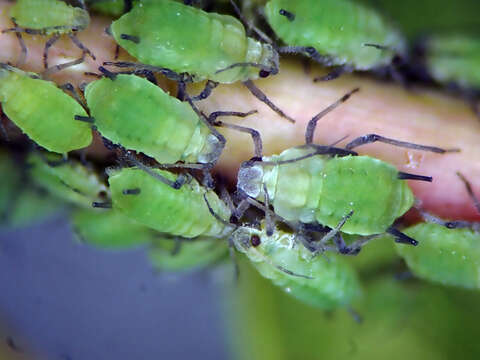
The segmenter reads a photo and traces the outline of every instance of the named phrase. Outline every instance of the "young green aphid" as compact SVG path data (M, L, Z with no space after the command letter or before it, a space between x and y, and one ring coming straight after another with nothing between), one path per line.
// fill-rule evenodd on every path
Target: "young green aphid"
M307 304L327 310L349 305L361 296L362 290L355 271L342 257L330 253L327 259L321 256L316 256L302 245L296 242L296 234L285 232L277 229L272 236L267 235L264 223L260 229L245 227L241 228L232 234L232 240L237 250L245 254L262 276L270 280L277 286L281 288L290 295ZM293 274L302 274L302 276Z
M473 223L462 221L445 221L422 211L423 216L428 222L415 225L406 229L405 233L420 240L420 245L413 250L397 246L397 252L406 262L411 272L418 277L431 281L449 285L475 289L480 289L480 279L479 275L480 261L480 223ZM480 213L480 204L478 200L473 194L470 184L459 174L461 178L465 183L467 190L472 198L479 213Z
M118 17L131 10L132 4L132 0L87 0L87 4L89 8L89 10L114 17Z
M168 184L165 184L164 179L175 182L179 176L166 171L148 168L148 172L143 169L135 168L123 168L123 169L111 172L108 180L112 195L112 207L132 219L157 231L187 238L193 238L199 236L208 236L218 238L222 238L228 234L231 229L211 214L205 201L204 196L208 199L210 205L216 213L223 219L228 220L231 214L228 208L213 191L208 190L200 185L193 177L178 190Z
M92 202L99 202L104 200L108 195L108 190L95 173L79 163L73 160L69 160L59 164L59 158L48 154L43 156L38 153L32 153L27 160L30 176L35 183L46 190L55 197L72 204L86 208L91 208Z
M161 235L153 242L149 250L148 254L151 264L156 270L163 271L188 271L207 267L216 263L227 255L228 251L226 242L221 239L201 236L197 238L189 239L177 237L173 237L166 235Z
M346 0L300 0L296 1L280 0L270 0L265 7L265 13L267 21L276 34L287 46L279 50L280 52L295 53L303 53L318 62L326 66L336 66L337 68L320 80L330 80L337 77L342 73L357 70L363 71L390 65L395 54L403 54L405 50L405 41L399 32L395 29L378 13L357 2Z
M83 7L83 1L77 1L81 7L74 7L61 0L17 0L10 10L10 16L15 24L15 28L6 29L1 32L27 33L27 34L51 36L46 43L43 56L44 60L44 67L48 69L48 49L59 39L62 34L68 35L74 44L84 52L95 59L95 56L80 42L74 33L84 30L89 25L90 19L88 12Z
M340 231L348 234L371 235L387 232L393 233L399 242L405 242L415 245L416 241L404 235L392 227L393 222L402 215L413 205L414 197L404 179L431 181L430 177L399 172L395 167L383 161L367 156L360 156L351 150L358 146L378 141L398 146L420 150L442 153L447 151L436 147L413 144L387 138L374 134L366 135L353 140L344 149L313 144L313 136L317 121L349 98L356 88L312 118L306 129L306 145L287 149L279 155L253 159L242 164L239 172L237 187L245 196L267 202L273 205L275 213L287 220L310 224L316 224L335 228L344 221Z
M37 74L25 72L5 64L0 63L0 101L4 112L9 118L14 123L30 138L39 145L50 151L63 154L73 150L80 149L90 145L92 138L91 130L89 125L75 120L76 115L88 117L88 115L82 106L71 97L58 88L55 83L41 79Z
M91 115L90 120L101 134L110 141L126 148L141 152L156 159L160 164L172 164L179 161L204 164L204 168L210 167L216 162L222 151L225 144L225 138L214 129L211 125L218 116L227 115L247 116L252 113L217 112L212 114L209 120L205 120L203 115L195 112L188 103L182 102L166 93L162 89L143 78L133 75L108 73L110 76L92 82L85 88L85 96Z
M136 3L131 11L112 23L111 31L117 43L143 63L153 66L169 69L179 74L188 73L193 81L209 80L204 91L194 99L198 100L206 98L218 83L233 83L241 80L257 98L265 103L281 116L293 121L277 107L254 85L252 80L278 73L278 54L270 44L264 44L246 36L245 30L241 22L230 16L213 13L208 13L194 7L170 0L157 1L151 0L144 0ZM130 63L125 65L142 67L141 64Z
M101 248L112 250L119 250L132 248L147 245L153 242L155 238L160 236L149 228L137 223L116 210L90 209L78 209L72 215L71 220L75 232L82 242Z

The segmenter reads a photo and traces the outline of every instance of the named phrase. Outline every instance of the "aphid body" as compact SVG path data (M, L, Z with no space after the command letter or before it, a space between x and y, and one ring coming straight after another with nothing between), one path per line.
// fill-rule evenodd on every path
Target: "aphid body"
M243 25L234 17L212 13L208 13L196 8L184 5L178 2L167 0L160 1L150 0L143 0L134 5L133 9L111 24L111 31L118 44L143 63L170 69L178 73L188 73L193 76L193 81L210 80L222 83L231 83L259 78L259 67L245 66L239 66L217 73L231 65L241 63L252 63L259 64L273 73L278 71L277 67L278 55L271 45L261 43L247 36Z
M74 120L75 115L87 116L86 112L79 103L60 89L52 82L40 79L36 74L25 72L4 64L0 64L0 100L4 113L29 137L39 145L50 151L60 153L66 153L72 150L83 148L89 145L92 140L90 125Z
M464 89L475 89L480 90L480 40L472 36L460 35L446 35L442 36L438 35L429 38L426 44L425 64L431 76L437 81L444 84L454 83Z
M90 19L89 15L87 11L78 7L74 7L69 5L63 1L57 0L17 0L10 10L10 16L15 20L16 24L25 29L31 29L38 30L45 35L58 34L62 34L74 31L79 31L83 30L89 25Z
M174 163L178 161L207 163L217 159L223 147L216 136L212 134L210 130L188 104L180 101L164 92L161 88L140 77L133 75L118 74L112 79L106 77L90 83L85 90L85 97L96 127L101 134L115 144L119 144L128 149L139 151L154 158L161 163Z
M450 285L474 289L480 289L480 236L478 232L470 228L456 228L450 229L440 224L428 223L421 223L404 230L406 234L419 240L419 245L414 248L402 246L396 246L397 252L406 262L410 270L418 277L446 285Z
M353 210L352 215L340 230L348 234L369 235L385 232L397 218L404 214L413 205L414 197L406 182L398 179L399 171L390 164L368 156L355 156L333 157L326 155L317 155L289 163L275 164L275 162L299 158L314 152L314 148L304 146L285 150L279 155L263 157L262 161L268 161L268 164L246 162L240 169L237 187L249 196L261 200L265 199L264 185L268 193L268 197L276 213L287 220L321 224L334 228Z
M277 229L272 236L267 236L265 228L259 229L245 227L233 232L233 242L237 250L245 254L262 276L269 279L287 293L303 302L326 310L348 305L361 296L362 290L355 271L342 257L328 254L328 258L313 255L310 251L295 241L295 234L285 232Z
M73 160L58 165L52 166L47 163L48 157L44 159L38 155L33 153L27 160L29 167L30 176L35 183L46 190L55 197L72 204L82 207L90 209L93 201L102 201L108 194L108 190L95 173L79 163Z
M369 70L376 67L390 64L395 53L403 54L405 47L405 41L396 30L376 12L356 2L348 0L301 0L297 1L279 0L270 0L265 7L266 19L276 34L287 46L311 48L316 49L324 65L331 66L338 65L347 66L355 70ZM381 50L364 44L370 44L382 46L386 50Z
M231 228L218 220L210 213L205 198L206 198L213 211L226 221L230 218L230 209L219 199L215 193L204 188L193 178L179 189L175 189L142 170L135 168L124 168L110 173L109 182L112 195L113 209L118 210L128 217L157 231L187 238L193 238L199 236L207 236L219 238L223 238L231 232ZM166 171L152 169L153 174L157 174L168 180L175 181L178 176ZM132 188L136 190L134 194L128 193Z

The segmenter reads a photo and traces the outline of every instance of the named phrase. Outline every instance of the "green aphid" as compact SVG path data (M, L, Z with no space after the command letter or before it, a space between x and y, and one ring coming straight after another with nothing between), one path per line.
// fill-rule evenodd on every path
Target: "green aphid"
M403 257L411 271L418 277L443 284L475 289L480 289L480 223L473 223L465 221L446 221L422 211L422 215L430 223L421 223L406 229L405 233L418 239L421 244L413 251L397 246L397 252ZM474 194L471 185L461 174L456 173L464 183L469 195L472 199L477 210L480 214L480 203Z
M227 243L222 239L201 236L193 239L188 239L175 237L171 237L164 235L157 238L152 244L149 250L148 255L152 265L156 269L160 271L186 271L204 268L214 264L226 256L228 252Z
M52 82L40 79L38 75L21 71L8 65L0 63L0 100L3 111L25 134L39 145L50 151L63 154L73 150L80 149L90 145L92 138L92 133L89 125L75 120L76 115L87 117L87 113L79 103L65 93Z
M100 133L115 144L141 152L156 159L159 163L174 163L178 161L208 163L216 162L224 146L224 138L216 132L214 133L196 113L188 103L182 102L164 92L161 88L142 78L134 75L119 74L110 79L106 77L91 83L85 88L85 97L95 126Z
M226 221L230 218L230 211L214 192L203 188L193 177L178 190L163 181L166 179L175 183L178 176L166 171L152 169L147 172L137 168L124 168L117 171L112 171L108 180L110 185L113 209L121 212L128 217L157 231L183 237L190 238L201 236L208 236L218 238L222 238L231 232L231 228L213 216L209 211L205 198L206 198L213 211ZM158 175L161 179L154 178Z
M374 10L356 2L348 0L300 0L296 1L280 0L270 0L265 7L266 18L276 35L288 46L281 51L290 52L300 52L327 66L339 66L340 68L330 74L331 78L338 76L342 72L357 70L370 70L378 67L390 65L395 54L403 54L405 50L405 41L401 35L390 23Z
M79 163L73 160L61 163L58 158L50 155L45 155L46 159L38 154L32 153L27 160L29 167L30 176L35 183L46 190L55 197L72 204L86 208L91 208L92 202L96 202L104 201L108 194L108 190L95 173ZM48 164L48 161L52 161L55 165Z
M443 225L430 223L421 223L404 230L407 235L415 238L419 241L419 245L415 248L401 246L397 246L397 251L400 256L404 258L411 272L418 277L443 284L475 289L480 289L480 236L478 232L472 229L464 228L449 229Z
M360 156L351 150L358 146L378 141L402 147L445 154L447 150L395 140L375 134L369 134L355 139L347 144L344 149L314 144L313 140L316 124L320 118L324 116L350 97L358 89L354 89L312 118L307 126L305 136L305 145L287 149L280 154L261 158L261 151L255 150L256 158L242 164L238 176L237 188L248 197L269 202L274 208L275 213L288 221L327 226L334 229L341 225L341 231L348 234L371 235L391 232L397 237L397 241L415 244L415 240L405 237L392 226L393 222L411 208L414 202L414 197L405 180L433 181L431 177L400 172L393 166L383 161L367 156Z
M444 84L455 84L464 89L473 89L480 90L480 38L466 35L452 35L442 35L432 36L428 38L425 44L425 64L430 75L438 82Z
M61 208L61 204L46 194L39 191L31 184L22 172L21 167L13 162L12 156L5 152L0 152L0 174L2 174L2 181L0 181L0 227L13 228L22 227L36 222L40 222L51 216Z
M185 72L194 76L195 81L208 80L224 83L230 83L259 78L259 67L245 66L238 66L219 73L216 72L232 65L242 63L253 63L261 65L268 69L276 68L278 56L270 44L263 44L246 36L244 28L240 21L230 16L204 12L202 10L173 1L167 0L160 1L144 0L137 3L130 12L111 24L111 31L116 41L126 50L143 63L167 68L179 73Z
M362 289L354 269L339 255L330 254L326 257L315 255L297 242L295 233L288 233L278 229L271 236L267 235L265 227L259 229L243 227L232 233L232 240L237 250L245 254L262 276L270 280L290 295L307 304L327 310L349 305L355 300L361 297Z
M122 0L87 0L87 4L89 8L89 10L113 17L119 17L130 10L132 0L128 1Z
M219 83L243 82L252 94L278 114L292 122L295 122L267 98L265 94L253 84L252 80L278 73L278 52L269 44L260 42L246 36L245 28L240 21L231 16L208 12L170 0L157 1L153 0L144 0L136 3L131 11L112 23L111 31L117 43L130 54L146 65L131 63L104 63L110 65L151 68L153 65L159 71L170 76L176 75L172 78L178 80L179 76L187 74L188 81L199 81L208 80L205 89L192 99L199 100L206 98Z
M15 26L14 28L3 30L3 32L11 32L53 36L46 42L44 53L44 64L46 69L48 66L48 50L60 37L63 33L69 35L73 43L85 53L89 54L94 60L95 58L91 52L76 38L75 33L83 30L87 28L90 22L90 18L88 13L85 9L78 7L74 7L61 0L18 0L10 9L10 16L14 22ZM78 1L81 6L83 1ZM24 46L22 41L22 47Z
M107 210L103 209L79 209L73 213L71 219L75 232L82 242L101 248L112 250L120 250L138 247L150 244L159 235L149 228L135 222L117 211L111 209Z

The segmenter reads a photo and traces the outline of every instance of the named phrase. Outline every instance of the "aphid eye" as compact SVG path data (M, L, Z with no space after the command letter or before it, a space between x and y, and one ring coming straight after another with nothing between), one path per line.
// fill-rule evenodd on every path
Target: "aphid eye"
M250 241L252 246L255 247L259 246L261 243L260 237L257 235L252 235Z
M259 75L260 78L264 78L268 77L271 73L270 71L264 70L262 70L264 69L260 70Z
M309 47L305 47L305 52L306 50L307 54L312 55L316 54L316 49L314 47L308 46Z

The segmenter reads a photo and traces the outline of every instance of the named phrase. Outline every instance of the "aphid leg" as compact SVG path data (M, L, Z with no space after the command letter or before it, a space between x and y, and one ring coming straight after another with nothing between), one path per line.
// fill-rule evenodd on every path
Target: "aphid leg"
M468 194L472 201L478 213L480 213L480 201L478 197L474 194L471 184L460 172L456 172L457 175L461 180L464 184Z
M350 150L359 146L375 142L381 142L395 146L417 150L427 151L441 154L449 152L459 152L460 150L455 148L453 149L443 149L438 147L422 145L409 142L401 141L389 138L387 138L377 134L366 134L368 135L361 136L355 139L346 145L344 148Z
M113 66L123 68L132 68L140 70L141 69L149 70L155 73L160 73L169 79L175 81L188 83L193 81L192 77L185 73L177 73L169 69L145 64L130 62L114 62L108 61L103 63L103 65L108 66Z
M467 221L446 221L438 217L423 210L419 209L418 210L425 221L443 226L449 229L464 228L468 228L472 229L476 231L480 231L480 223L471 222Z
M87 116L75 115L74 118L74 120L85 122L90 124L94 124L95 122L95 118L93 117Z
M284 9L280 9L279 12L280 15L284 16L291 22L293 22L295 19L295 14Z
M96 58L94 54L82 43L74 33L69 33L68 35L74 44L83 52L88 55L94 60L96 60Z
M252 128L244 127L232 124L225 123L220 121L214 123L215 126L225 127L250 134L252 138L254 146L254 156L258 158L261 158L263 153L263 148L262 141L260 135L260 133L256 130Z
M182 81L178 81L180 82L177 82L177 93L176 97L181 101L185 101L188 96L186 90L186 83Z
M48 67L48 53L51 46L53 46L56 41L60 38L60 34L55 34L50 38L49 38L45 44L44 50L43 53L43 59L44 69L47 69Z
M413 174L402 172L398 172L397 178L401 180L414 180L419 181L432 182L432 178L433 177L414 174Z
M320 243L322 246L326 244L331 239L335 237L340 231L344 224L350 219L353 214L354 210L352 210L347 214L345 215L337 225L336 227L332 229L325 235L324 235L320 241Z
M203 196L204 200L211 215L217 220L221 223L228 227L231 227L235 229L239 227L238 226L234 224L233 224L226 220L222 218L214 211L209 202L206 196L206 193L204 193Z
M117 74L108 70L102 66L101 65L98 69L103 75L113 81L116 79Z
M198 101L206 99L212 93L213 89L217 87L219 83L214 81L208 80L204 88L199 95L191 97L192 101Z
M327 55L321 55L314 47L308 46L307 47L303 46L285 46L277 49L279 53L292 54L298 54L307 55L315 61L323 65L329 66L332 62L332 58Z
M21 50L21 51L18 61L17 59L16 67L22 67L25 63L27 55L27 48L25 42L22 37L21 32L15 32L15 35L19 43ZM12 20L12 21L15 27L17 27L17 25L13 19Z
M263 185L264 194L265 212L266 232L267 236L272 236L275 230L275 224L273 220L272 221L270 206L270 199L267 188L265 182Z
M385 231L388 233L394 236L395 238L395 242L403 244L406 244L416 246L418 245L418 241L408 236L392 226Z
M339 77L343 74L352 72L354 69L352 66L348 65L341 65L343 66L338 66L336 67L331 71L327 74L323 76L317 77L314 78L313 81L316 82L330 81L335 79Z
M343 96L335 102L331 104L314 116L309 122L306 128L305 136L305 140L306 144L311 144L313 141L314 134L318 121L330 112L349 99L351 95L359 91L359 88L355 88Z
M287 119L288 120L293 123L295 123L295 120L287 115L280 109L268 99L268 98L259 88L254 85L253 81L249 80L242 82L256 98L260 101L264 103L280 116Z
M77 92L74 87L71 83L66 83L58 87L61 88L61 89L69 92L79 104L81 104L84 109L86 110L88 109L87 105L80 96Z
M69 67L74 66L80 64L84 61L85 55L84 53L81 58L64 63L56 65L47 69L41 73L41 77L44 79L53 74L63 70Z
M136 75L141 75L145 76L146 79L155 85L158 85L157 79L152 71L145 69L141 69L139 70L135 70L133 73ZM129 73L128 71L127 73Z
M265 42L270 44L274 44L273 43L272 39L252 23L253 22L248 21L241 11L237 4L232 0L230 0L230 4L231 4L236 14L247 30L247 34L251 34L251 31L255 32L258 36L261 39Z

